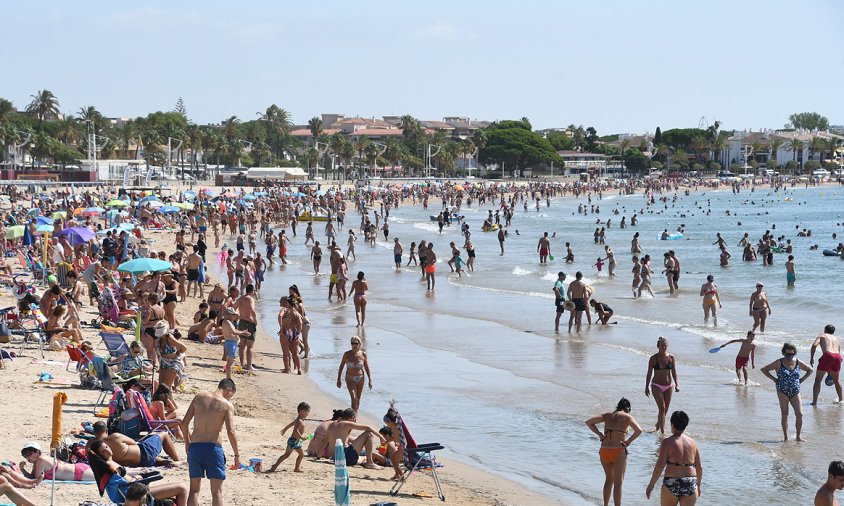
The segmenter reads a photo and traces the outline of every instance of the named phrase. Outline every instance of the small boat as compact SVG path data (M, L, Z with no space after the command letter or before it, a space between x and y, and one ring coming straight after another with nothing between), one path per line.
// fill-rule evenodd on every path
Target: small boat
M658 240L678 240L683 238L684 234L680 232L676 232L669 234L666 239L662 239L662 233L658 234L657 237Z
M824 256L841 256L841 254L837 251L833 249L824 249L822 252Z
M305 212L298 216L300 217L297 219L301 222L315 221L320 222L327 222L330 218L326 215L314 215L310 212Z

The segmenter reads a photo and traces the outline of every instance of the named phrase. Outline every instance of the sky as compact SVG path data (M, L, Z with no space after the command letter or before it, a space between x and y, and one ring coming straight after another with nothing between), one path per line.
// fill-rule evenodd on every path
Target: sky
M179 1L30 1L3 1L0 40L5 64L0 79L0 95L23 109L39 89L52 90L66 114L92 104L106 116L136 117L160 110L172 110L182 96L191 122L217 123L232 115L248 121L273 103L290 112L297 125L324 112L369 117L410 114L426 121L456 116L487 120L529 118L536 129L573 125L594 126L600 134L640 133L717 121L726 129L780 128L794 112L815 111L827 116L832 124L844 124L844 0L763 0L441 1Z

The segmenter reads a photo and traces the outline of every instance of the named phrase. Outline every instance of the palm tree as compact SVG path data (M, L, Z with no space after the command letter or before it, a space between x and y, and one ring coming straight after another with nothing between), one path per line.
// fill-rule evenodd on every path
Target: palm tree
M261 121L264 122L267 132L268 138L273 139L277 158L283 158L282 147L282 139L288 136L293 126L290 113L283 109L279 108L276 104L271 104L263 114L258 113L261 117Z
M809 154L809 158L812 159L815 153L821 154L821 159L826 146L824 139L817 137L813 137L808 146Z
M828 153L828 158L834 161L836 156L836 152L838 149L840 143L839 139L832 137L825 140L824 146L824 150Z
M761 142L757 140L751 144L752 158L750 159L758 162L757 157L762 154L765 150L765 145Z
M710 141L710 148L715 159L719 164L723 165L722 161L722 157L724 152L728 145L727 140L724 136L719 135Z
M16 110L12 102L8 100L0 98L0 125L5 123L11 120L14 115L16 114Z
M362 163L364 159L364 154L371 144L370 139L364 136L359 136L355 142L354 148L357 153L358 163Z
M780 148L784 142L781 138L776 137L772 137L769 142L770 153L769 156L770 158L777 159L778 157L778 152Z
M318 138L322 133L324 129L323 121L318 117L312 117L308 122L308 128L314 138Z
M791 151L793 155L793 159L796 163L798 157L798 153L802 153L804 149L804 143L800 140L796 138L792 138L788 143L786 147L787 151Z
M55 133L55 138L67 145L72 144L77 144L82 139L82 135L79 129L79 125L75 118L71 116L61 121Z
M29 104L26 109L27 112L35 114L39 122L39 132L43 127L43 121L51 119L57 119L59 116L59 102L50 90L39 90L36 94L31 96L33 100Z
M231 116L222 122L222 130L223 134L228 141L232 141L236 139L240 140L241 134L239 128L241 121L237 116Z
M93 106L89 106L85 107L81 107L78 112L79 116L79 120L82 122L93 121L96 128L102 126L103 118L102 114Z
M463 160L463 169L466 170L468 169L467 164L467 156L473 156L476 148L474 143L471 138L465 138L467 139L457 140L459 144L459 151L462 156ZM470 170L468 174L471 174Z

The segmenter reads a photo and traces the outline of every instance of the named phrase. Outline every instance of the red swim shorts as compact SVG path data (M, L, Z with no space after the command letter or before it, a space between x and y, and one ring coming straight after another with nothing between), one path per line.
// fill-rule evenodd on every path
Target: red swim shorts
M831 353L825 352L820 358L818 364L818 371L831 372L839 372L841 368L842 358L840 354L836 353Z
M747 366L749 361L749 357L743 357L737 356L735 360L735 365L736 369L740 369L745 367Z
M430 264L425 267L425 272L428 273L432 274L434 273L436 269L435 264Z

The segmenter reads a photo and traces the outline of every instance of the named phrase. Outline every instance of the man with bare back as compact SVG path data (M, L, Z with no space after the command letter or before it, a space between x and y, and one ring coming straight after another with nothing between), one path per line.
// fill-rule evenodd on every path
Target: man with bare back
M236 469L240 468L238 445L233 423L234 408L230 401L236 391L235 383L230 379L224 379L219 382L217 391L196 394L180 424L188 457L190 484L190 491L188 499L188 506L198 506L199 502L198 498L202 479L207 477L211 481L212 506L223 506L222 484L225 479L226 458L221 443L221 434L224 424L234 455L234 465ZM193 432L190 431L190 422L194 420Z

